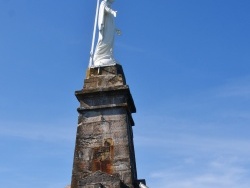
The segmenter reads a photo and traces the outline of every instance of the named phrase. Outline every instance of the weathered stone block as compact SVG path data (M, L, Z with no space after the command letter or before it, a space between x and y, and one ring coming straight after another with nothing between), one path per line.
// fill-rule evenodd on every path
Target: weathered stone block
M82 90L75 92L76 96L80 103L80 107L77 109L79 113L78 120L78 124L74 157L74 163L73 167L71 188L95 188L100 186L110 188L132 188L137 178L134 152L132 127L134 124L131 114L136 111L132 97L130 93L129 88L126 83L122 68L119 64L114 66L113 66L88 69L87 77L84 82L84 86Z

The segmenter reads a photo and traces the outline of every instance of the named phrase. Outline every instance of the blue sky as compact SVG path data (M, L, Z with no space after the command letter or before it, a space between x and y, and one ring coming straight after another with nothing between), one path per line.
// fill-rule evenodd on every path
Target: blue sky
M121 1L117 0L112 8L118 10L117 25L123 32L122 36L116 38L114 55L122 65L137 108L137 113L133 115L135 122L134 132L138 177L146 179L149 187L176 188L250 188L250 182L250 83L250 0L203 0ZM73 92L82 88L89 58L96 2L92 0L39 0L0 0L0 92L0 183L2 187L13 187L61 188L70 183L77 121L77 112L78 102Z

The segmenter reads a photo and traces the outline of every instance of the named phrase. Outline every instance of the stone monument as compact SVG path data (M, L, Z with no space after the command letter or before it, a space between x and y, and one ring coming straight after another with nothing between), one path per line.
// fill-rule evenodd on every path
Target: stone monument
M114 18L118 12L112 10L110 6L113 0L103 0L100 5L98 0L97 9L97 14L99 11L98 22L99 36L94 55L91 53L90 64L84 82L83 89L75 92L76 97L80 103L80 107L77 110L79 114L74 155L73 170L72 175L71 188L138 188L142 181L145 185L145 180L138 180L137 176L135 155L133 139L133 130L134 122L132 116L136 111L135 105L128 86L126 82L122 66L115 61L113 55L113 45L115 32L121 32L114 27ZM93 43L91 51L93 52Z

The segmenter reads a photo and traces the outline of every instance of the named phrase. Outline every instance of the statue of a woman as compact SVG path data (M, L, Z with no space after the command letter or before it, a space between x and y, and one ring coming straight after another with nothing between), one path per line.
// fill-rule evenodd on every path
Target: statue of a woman
M100 5L99 11L98 22L99 35L93 59L93 65L96 66L102 66L111 65L116 63L113 56L113 48L115 32L117 32L117 34L120 34L120 30L119 30L115 28L114 17L116 17L117 11L115 11L110 8L112 3L115 1L113 0L103 0Z

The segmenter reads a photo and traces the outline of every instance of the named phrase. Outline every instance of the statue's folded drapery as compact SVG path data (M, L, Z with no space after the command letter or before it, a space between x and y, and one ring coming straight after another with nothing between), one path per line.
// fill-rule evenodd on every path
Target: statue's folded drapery
M113 55L113 49L114 39L116 28L115 30L114 15L114 11L110 8L110 4L114 1L110 0L103 0L100 5L99 11L98 22L99 35L93 59L94 66L110 65L115 64L115 61Z

